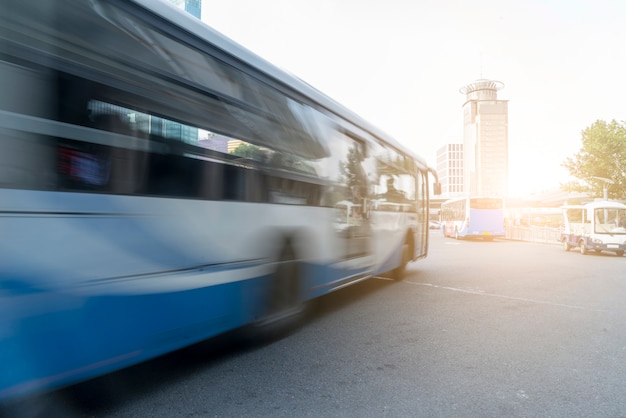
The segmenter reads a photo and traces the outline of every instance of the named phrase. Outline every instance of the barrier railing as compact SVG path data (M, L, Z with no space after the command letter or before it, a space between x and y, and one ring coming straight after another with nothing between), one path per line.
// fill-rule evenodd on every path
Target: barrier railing
M538 242L559 245L560 236L561 232L560 228L549 227L545 226L507 226L505 229L505 238L511 240Z

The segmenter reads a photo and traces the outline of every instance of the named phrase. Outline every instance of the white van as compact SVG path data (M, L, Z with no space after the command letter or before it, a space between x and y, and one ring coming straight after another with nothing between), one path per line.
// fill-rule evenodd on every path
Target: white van
M613 252L618 256L623 256L626 249L626 205L617 202L605 201L597 201L582 205L569 205L563 206L564 226L560 239L564 249L568 251L577 246L582 254L586 254L590 251L608 251Z

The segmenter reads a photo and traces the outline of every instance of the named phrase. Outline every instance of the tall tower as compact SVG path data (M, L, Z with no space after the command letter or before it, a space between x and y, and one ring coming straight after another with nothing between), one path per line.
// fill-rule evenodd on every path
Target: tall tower
M466 95L466 100L463 106L463 130L465 165L465 193L472 195L486 195L507 197L508 191L508 100L498 100L496 92L504 87L503 83L493 80L479 79L461 88L460 92Z

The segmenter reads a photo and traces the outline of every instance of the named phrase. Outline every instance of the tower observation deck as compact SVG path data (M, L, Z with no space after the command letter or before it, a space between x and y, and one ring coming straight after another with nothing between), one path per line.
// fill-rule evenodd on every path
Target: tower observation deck
M504 87L504 83L499 81L484 79L479 79L458 89L461 93L466 95L466 100L470 101L474 100L478 101L485 100L497 100L497 91Z

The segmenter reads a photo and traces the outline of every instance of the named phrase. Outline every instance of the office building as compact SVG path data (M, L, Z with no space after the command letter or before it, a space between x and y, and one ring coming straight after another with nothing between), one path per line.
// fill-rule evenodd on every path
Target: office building
M466 100L463 106L463 116L464 182L464 190L466 194L477 195L507 196L508 192L508 100L498 100L497 93L504 85L498 81L480 79L461 88L460 92L466 95Z
M450 198L464 194L464 161L463 144L457 143L451 143L445 145L437 150L437 170L438 178L442 186L442 197Z
M189 13L198 19L201 19L201 12L202 0L168 0L173 4Z

